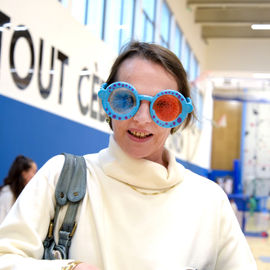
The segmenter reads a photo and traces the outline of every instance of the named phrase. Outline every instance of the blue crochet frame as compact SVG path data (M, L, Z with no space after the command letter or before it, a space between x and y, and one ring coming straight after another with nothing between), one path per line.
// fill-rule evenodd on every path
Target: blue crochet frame
M134 116L138 110L141 100L146 100L150 102L150 114L154 122L158 125L162 127L168 128L172 128L177 126L181 124L187 116L188 114L192 112L193 108L191 99L189 97L185 98L180 92L173 90L165 90L159 93L153 97L145 95L139 95L137 91L133 86L128 83L119 81L113 83L108 86L107 83L103 83L98 93L99 98L102 100L102 104L104 109L108 116L114 119L119 120L126 120ZM153 108L153 104L157 98L163 95L169 95L167 94L176 96L180 101L182 105L182 111L180 115L175 120L168 122L160 120L157 116ZM117 113L112 109L108 100L110 95L114 90L119 88L125 88L129 90L134 93L136 100L136 105L129 113L125 114L121 114Z

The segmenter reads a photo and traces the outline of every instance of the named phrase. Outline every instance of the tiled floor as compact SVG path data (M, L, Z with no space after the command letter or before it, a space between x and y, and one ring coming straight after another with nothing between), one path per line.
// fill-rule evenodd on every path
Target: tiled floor
M246 237L258 266L258 270L270 270L270 220L269 215L267 216L262 214L260 215L259 215L247 218L246 231L249 232L256 232L267 231L269 236L265 238L263 237L252 237L248 236Z
M255 259L257 263L258 269L259 270L270 270L270 237L266 238L251 237L247 237L247 240L249 244Z

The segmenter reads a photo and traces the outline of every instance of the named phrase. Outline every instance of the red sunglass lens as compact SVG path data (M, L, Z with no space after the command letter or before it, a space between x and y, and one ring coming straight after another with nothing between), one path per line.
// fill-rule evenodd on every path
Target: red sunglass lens
M153 106L153 110L154 110L158 118L163 121L169 122L174 120L181 114L182 110L182 106L178 98L172 95L163 95L161 96L155 100L155 102Z

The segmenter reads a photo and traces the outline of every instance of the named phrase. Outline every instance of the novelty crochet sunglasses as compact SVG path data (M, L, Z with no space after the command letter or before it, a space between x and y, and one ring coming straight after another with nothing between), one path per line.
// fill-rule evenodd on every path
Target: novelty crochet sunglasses
M117 120L127 120L135 115L139 108L141 100L146 100L150 102L150 115L155 123L162 127L171 128L175 127L182 123L189 113L193 110L192 102L190 98L185 98L180 92L173 90L164 90L153 97L146 95L139 95L136 89L131 85L125 82L114 82L108 86L107 83L102 84L101 88L98 93L98 95L102 102L103 107L107 115Z

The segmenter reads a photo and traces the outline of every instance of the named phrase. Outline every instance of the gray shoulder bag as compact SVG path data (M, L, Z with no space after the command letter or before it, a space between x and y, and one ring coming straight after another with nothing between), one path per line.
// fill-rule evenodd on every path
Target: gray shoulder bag
M55 192L56 203L55 212L54 218L50 222L50 223L47 235L43 243L44 249L43 259L53 260L58 259L69 259L69 250L71 243L72 236L73 236L76 229L77 224L75 219L80 202L83 198L85 194L86 188L86 165L85 160L82 156L78 156L70 154L63 153L65 157L65 162L58 181ZM54 238L55 229L58 216L60 209L68 203L68 208L66 213L62 224L59 231L59 240L57 245Z

